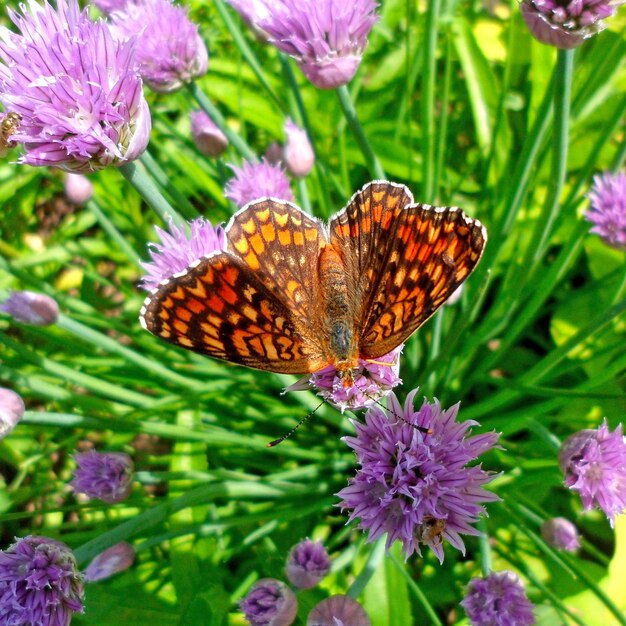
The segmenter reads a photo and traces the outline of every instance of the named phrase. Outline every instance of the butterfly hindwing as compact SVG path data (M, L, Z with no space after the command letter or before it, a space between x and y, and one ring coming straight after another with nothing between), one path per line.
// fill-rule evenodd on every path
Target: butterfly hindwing
M182 273L165 282L146 299L140 319L144 327L157 336L171 343L205 355L259 369L282 373L302 373L318 369L324 365L312 344L299 334L292 310L276 297L240 259L225 252L219 252L202 259Z

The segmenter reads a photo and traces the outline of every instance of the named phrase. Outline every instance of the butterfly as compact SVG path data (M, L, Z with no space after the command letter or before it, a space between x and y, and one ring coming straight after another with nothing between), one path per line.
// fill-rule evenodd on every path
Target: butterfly
M372 181L354 194L348 204L325 224L289 202L267 197L250 203L234 214L225 229L226 247L199 259L181 272L165 280L146 298L139 317L143 327L165 341L215 358L271 372L294 374L312 373L332 364L348 387L360 359L374 360L389 353L425 323L474 270L481 256L488 236L482 224L455 207L435 207L415 202L406 186L385 181Z

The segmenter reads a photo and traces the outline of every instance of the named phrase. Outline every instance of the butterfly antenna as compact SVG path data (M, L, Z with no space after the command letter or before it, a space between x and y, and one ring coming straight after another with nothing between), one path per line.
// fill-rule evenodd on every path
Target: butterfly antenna
M294 434L296 430L297 430L313 416L317 411L324 403L324 400L317 405L315 409L310 412L303 418L289 431L285 434L278 438L268 443L267 446L269 448L276 446Z

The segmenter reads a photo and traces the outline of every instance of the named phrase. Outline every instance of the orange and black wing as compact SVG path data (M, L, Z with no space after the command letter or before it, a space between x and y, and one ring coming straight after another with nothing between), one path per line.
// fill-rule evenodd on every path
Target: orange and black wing
M367 296L360 325L362 332L360 342L360 350L364 358L374 358L384 355L403 342L436 312L473 271L481 257L487 237L485 230L481 223L466 216L460 209L453 207L438 208L420 204L414 204L407 207L401 212L389 237L384 267L380 271L373 289Z
M280 373L300 374L316 370L326 365L314 345L298 331L299 322L290 308L261 282L256 274L238 258L226 252L219 252L202 259L183 272L164 282L146 298L140 317L141 325L155 335L171 343L205 355L259 369Z
M410 192L402 185L378 181L369 184L356 194L346 208L331 221L331 242L342 254L351 291L358 294L359 305L355 311L354 330L359 333L359 351L362 358L376 358L388 353L404 341L436 311L469 275L480 259L486 240L486 233L480 222L467 217L459 208L441 208L412 203Z
M240 258L271 293L285 305L300 324L301 332L314 342L319 335L323 310L321 289L319 281L318 262L321 248L326 244L326 236L321 223L291 203L270 198L266 198L249 204L233 216L226 228L227 248L230 253Z

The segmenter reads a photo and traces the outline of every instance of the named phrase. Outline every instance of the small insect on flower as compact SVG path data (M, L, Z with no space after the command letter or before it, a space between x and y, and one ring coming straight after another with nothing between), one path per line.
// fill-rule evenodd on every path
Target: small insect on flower
M11 140L10 137L19 129L20 123L22 118L20 114L13 112L8 112L2 119L0 123L0 158L5 156L9 150L17 145L16 142Z

